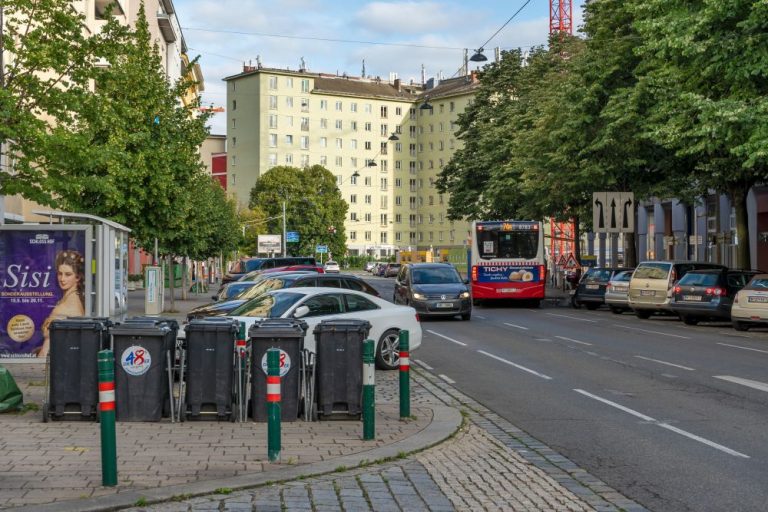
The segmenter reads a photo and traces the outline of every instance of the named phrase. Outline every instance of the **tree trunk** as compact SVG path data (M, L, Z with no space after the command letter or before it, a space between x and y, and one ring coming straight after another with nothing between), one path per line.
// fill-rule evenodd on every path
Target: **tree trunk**
M637 240L636 232L638 227L637 222L637 212L638 210L637 201L635 201L633 207L632 213L634 216L634 220L635 232L631 233L624 233L624 266L628 268L635 268L638 263Z
M574 228L573 236L574 248L574 257L580 265L581 259L580 236L581 232L579 222L579 217L575 216L572 220Z
M182 265L183 265L182 279L181 300L187 300L188 296L187 294L189 288L187 267L188 265L187 256L184 256Z
M735 209L736 225L736 234L738 239L737 250L737 267L743 269L750 269L754 267L751 265L747 202L747 198L749 187L744 185L740 185L731 189L731 201Z
M174 264L173 257L169 255L167 258L168 259L169 277L168 275L170 302L169 309L165 310L168 312L176 312L175 305L175 291L174 284L175 286Z

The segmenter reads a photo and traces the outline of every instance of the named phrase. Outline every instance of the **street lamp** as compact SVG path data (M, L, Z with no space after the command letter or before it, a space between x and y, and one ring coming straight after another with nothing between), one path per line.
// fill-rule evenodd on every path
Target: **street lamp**
M477 49L470 59L468 60L475 62L483 62L488 60L486 56L483 54L484 48L482 47L478 49Z

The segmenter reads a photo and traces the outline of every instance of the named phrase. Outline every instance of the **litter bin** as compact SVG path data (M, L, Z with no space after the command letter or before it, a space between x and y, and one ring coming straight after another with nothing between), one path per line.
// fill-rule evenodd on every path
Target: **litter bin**
M281 421L288 422L297 421L299 412L301 351L308 324L300 320L292 319L268 319L252 324L247 335L251 343L251 382L252 418L258 422L267 422L266 388L267 366L267 350L274 347L280 349L281 405Z
M317 411L319 417L327 419L340 419L347 418L360 419L362 412L362 344L370 331L371 325L368 321L351 319L331 319L319 323L313 331L316 342L316 347Z
M233 398L234 356L235 341L240 322L226 318L213 320L205 319L194 319L185 327L186 337L186 365L185 390L180 409L180 419L202 419L207 416L212 419L229 419L234 421Z
M169 411L173 410L171 390L172 378L170 365L171 355L175 341L175 333L167 322L128 321L112 328L112 333L115 358L115 380L116 420L121 421L160 421L165 406Z
M50 337L49 381L47 390L47 398L43 404L43 421L68 419L79 420L96 420L98 401L97 355L100 350L109 347L109 320L102 318L70 318L52 321L49 327Z

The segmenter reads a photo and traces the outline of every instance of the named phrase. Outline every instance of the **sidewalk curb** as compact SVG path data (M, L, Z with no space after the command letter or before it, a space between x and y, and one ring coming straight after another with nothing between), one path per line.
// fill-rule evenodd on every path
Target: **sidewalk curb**
M425 449L440 443L454 435L462 425L463 420L459 410L453 407L435 404L429 406L433 412L433 418L429 425L415 435L392 444L361 452L311 464L285 466L269 471L213 480L201 481L178 485L147 489L139 491L133 490L122 493L82 500L71 500L11 509L16 510L51 512L79 512L116 510L136 506L141 499L142 506L173 500L181 495L188 499L194 497L215 494L218 489L242 490L267 484L294 480L333 472L342 466L348 469L353 469L365 463L396 457Z

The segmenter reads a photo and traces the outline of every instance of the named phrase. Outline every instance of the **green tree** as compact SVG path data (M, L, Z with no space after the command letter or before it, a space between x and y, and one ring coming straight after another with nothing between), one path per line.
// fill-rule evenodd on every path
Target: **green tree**
M712 190L728 195L736 211L738 264L741 268L751 268L746 199L750 188L768 179L768 51L768 3L748 0L704 0L697 2L681 0L649 0L632 4L637 19L636 26L643 42L636 50L645 63L639 86L650 92L654 104L644 128L646 137L655 139L679 156L693 161L687 178L688 188L702 194Z
M93 45L83 29L84 17L73 10L70 0L2 0L4 26L0 33L0 148L14 158L14 173L0 172L0 193L7 195L21 194L25 198L49 205L56 205L56 194L46 185L44 169L48 148L56 145L55 134L51 134L51 126L58 122L72 121L72 114L88 91L88 80L93 58ZM50 144L40 145L42 140L50 140Z
M282 204L286 202L286 224L287 230L299 232L300 242L288 245L288 252L293 255L303 255L314 254L316 244L327 244L331 253L340 258L346 254L346 238L344 226L348 205L342 198L336 183L336 178L330 171L318 164L302 169L291 167L274 167L260 177L250 194L249 208L261 208L272 220L268 221L269 233L282 233Z
M241 253L247 255L255 255L258 251L258 234L267 234L267 214L260 208L256 207L251 209L243 209L238 212L238 222L241 227L241 232L242 238L239 244L238 248Z

